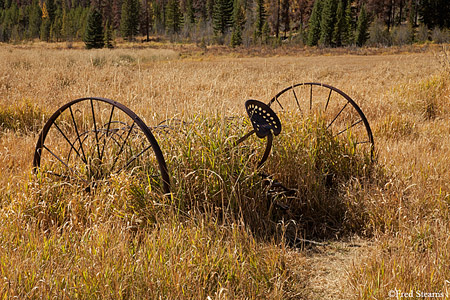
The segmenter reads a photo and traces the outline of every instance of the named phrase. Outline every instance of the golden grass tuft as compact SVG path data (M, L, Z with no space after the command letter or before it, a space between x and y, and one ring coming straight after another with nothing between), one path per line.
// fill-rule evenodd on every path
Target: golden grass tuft
M14 105L8 106L4 104L0 106L0 129L3 131L11 130L20 133L37 132L41 130L41 123L49 117L50 117L50 113L45 111L41 108L34 104L29 101L22 101Z

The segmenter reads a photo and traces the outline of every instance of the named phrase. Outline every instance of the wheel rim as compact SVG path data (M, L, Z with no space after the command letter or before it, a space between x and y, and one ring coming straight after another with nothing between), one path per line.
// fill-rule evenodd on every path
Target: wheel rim
M330 85L319 83L298 83L284 89L278 93L270 100L268 104L279 116L283 120L283 113L290 112L295 112L299 114L303 117L316 117L320 116L326 123L327 130L331 131L333 137L341 138L351 133L355 143L358 147L367 149L370 153L371 160L374 160L374 141L371 129L368 121L361 109L352 98L342 91Z
M125 106L115 101L103 98L89 97L74 100L62 106L49 118L39 136L35 150L33 164L34 170L38 172L67 180L79 182L89 187L101 180L109 178L112 174L127 170L134 172L144 171L149 178L153 178L152 182L158 182L164 193L170 193L170 183L166 164L161 150L151 131L146 125L135 113Z

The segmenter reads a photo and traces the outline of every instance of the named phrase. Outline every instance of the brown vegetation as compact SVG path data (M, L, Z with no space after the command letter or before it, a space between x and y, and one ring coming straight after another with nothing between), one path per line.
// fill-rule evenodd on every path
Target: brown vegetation
M446 49L435 52L371 55L344 54L303 56L251 57L180 55L178 51L161 49L72 50L54 49L31 49L2 46L0 52L0 210L0 293L2 297L121 298L301 299L329 298L380 299L388 298L390 290L448 293L450 276L450 166L448 162L450 151L449 111L450 89L448 58L443 57ZM91 195L74 187L58 183L46 184L38 181L31 172L31 163L38 132L50 114L67 101L86 96L99 96L113 99L128 106L152 126L172 116L189 121L189 146L184 136L160 142L174 178L174 196L170 200L150 192L144 181L120 173ZM372 171L366 173L364 157L354 156L351 164L342 164L352 154L351 149L338 146L311 158L309 150L322 145L316 142L327 137L310 119L286 125L289 131L274 140L280 142L265 167L284 181L304 189L306 203L295 203L296 215L303 215L293 232L288 219L266 207L262 184L249 165L253 156L243 148L229 154L228 136L241 134L250 127L243 121L245 100L251 98L266 102L280 90L294 83L312 81L328 83L346 92L359 104L369 120L375 137L377 158ZM311 159L330 166L336 161L338 177L331 199L320 184L320 175L311 163ZM285 245L292 234L332 243L307 251ZM312 138L301 149L281 147L304 137ZM357 243L365 257L348 250L355 235L364 240ZM336 263L335 253L347 255ZM294 153L296 165L286 161ZM250 145L258 149L259 141L253 139ZM335 238L346 242L340 247ZM224 117L236 117L228 123Z

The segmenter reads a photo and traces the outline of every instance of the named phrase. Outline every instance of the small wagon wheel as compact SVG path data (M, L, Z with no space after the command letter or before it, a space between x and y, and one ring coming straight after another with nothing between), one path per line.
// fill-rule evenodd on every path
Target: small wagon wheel
M362 148L367 148L370 153L371 160L373 160L374 154L374 141L371 129L368 120L356 102L345 93L334 87L326 84L318 83L298 83L284 89L278 93L269 101L268 105L275 111L279 113L281 120L284 112L297 112L303 116L314 116L322 118L326 123L326 129L330 131L334 137L344 137L350 134L356 145Z
M143 121L132 111L124 105L110 99L89 97L74 100L60 107L48 120L39 136L34 154L33 167L35 171L48 176L82 184L87 190L98 181L106 179L112 174L127 170L134 172L143 172L154 183L160 186L165 194L170 192L170 182L166 164L161 150L153 134Z

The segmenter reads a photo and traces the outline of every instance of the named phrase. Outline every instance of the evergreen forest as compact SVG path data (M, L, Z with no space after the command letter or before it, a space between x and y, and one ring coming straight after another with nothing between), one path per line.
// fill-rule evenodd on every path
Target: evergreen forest
M256 0L0 0L0 42L15 43L37 39L48 42L61 42L84 41L87 48L113 47L115 39L148 41L156 39L170 40L172 42L193 42L204 45L215 44L225 44L234 47L267 44L276 46L286 43L326 47L359 46L385 46L432 42L441 43L450 42L450 1L445 0Z

